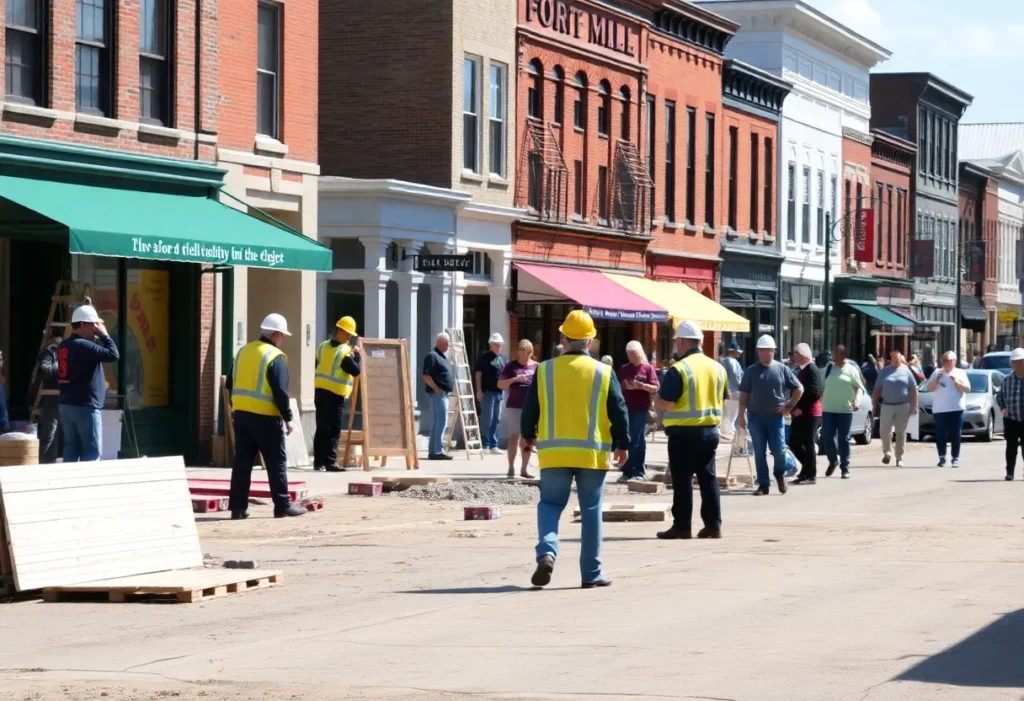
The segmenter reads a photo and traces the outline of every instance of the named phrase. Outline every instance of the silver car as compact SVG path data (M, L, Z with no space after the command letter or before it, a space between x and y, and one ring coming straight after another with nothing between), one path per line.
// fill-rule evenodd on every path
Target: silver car
M990 369L965 370L971 388L965 399L966 405L962 435L967 436L975 436L983 441L991 441L996 433L1003 433L1003 416L995 398L1003 383L1005 376L1000 370ZM927 380L919 386L919 428L922 439L926 435L935 436L935 424L932 409L933 396L927 389Z

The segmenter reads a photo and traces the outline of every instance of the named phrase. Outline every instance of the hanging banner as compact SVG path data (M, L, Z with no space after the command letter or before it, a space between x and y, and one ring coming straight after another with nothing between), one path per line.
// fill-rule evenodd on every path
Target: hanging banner
M857 214L853 241L854 245L854 260L858 262L874 263L874 209L863 209Z
M965 250L965 256L969 282L981 283L985 281L985 240L966 241Z
M934 266L935 244L934 240L928 240L919 239L911 241L910 262L910 276L924 278L932 277L934 273Z

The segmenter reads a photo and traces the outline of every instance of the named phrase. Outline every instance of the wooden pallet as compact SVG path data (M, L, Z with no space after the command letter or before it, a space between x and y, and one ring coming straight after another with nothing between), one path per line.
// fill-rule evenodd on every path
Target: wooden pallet
M222 569L194 569L172 571L57 587L47 587L42 590L43 601L54 602L96 601L115 603L150 601L163 601L182 603L192 603L282 584L282 575L279 571Z

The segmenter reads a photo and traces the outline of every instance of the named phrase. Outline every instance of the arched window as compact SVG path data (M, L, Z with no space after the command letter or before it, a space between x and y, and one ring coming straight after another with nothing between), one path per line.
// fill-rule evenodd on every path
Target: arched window
M627 86L623 86L620 90L621 109L620 130L620 139L626 141L630 141L630 123L631 113L630 92Z
M527 107L528 107L528 117L542 120L543 73L543 69L539 60L535 59L529 63L528 70L529 75Z
M603 80L599 83L598 90L600 97L598 109L598 133L607 136L610 130L610 122L611 92L610 85L607 80Z
M555 84L554 111L553 109L552 122L558 124L562 124L564 120L564 70L559 66L554 66L552 74Z
M576 74L574 81L576 88L576 95L574 103L574 127L580 129L586 129L586 102L587 80L583 71Z

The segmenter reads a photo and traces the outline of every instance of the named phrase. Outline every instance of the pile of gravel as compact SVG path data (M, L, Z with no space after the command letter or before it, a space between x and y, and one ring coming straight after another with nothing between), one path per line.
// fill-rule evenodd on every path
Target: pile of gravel
M434 501L451 501L482 505L528 505L537 503L539 496L539 489L533 486L496 481L456 480L448 484L417 485L398 492L392 492L395 496Z

